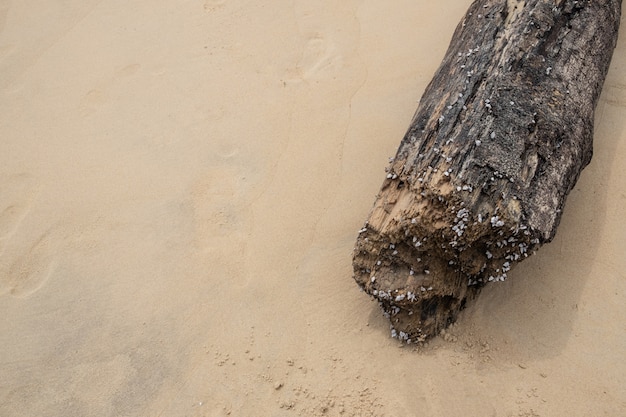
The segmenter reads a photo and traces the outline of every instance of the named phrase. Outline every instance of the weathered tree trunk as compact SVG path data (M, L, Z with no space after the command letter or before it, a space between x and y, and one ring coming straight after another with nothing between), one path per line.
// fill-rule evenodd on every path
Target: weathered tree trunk
M369 294L378 299L392 323L392 334L403 340L421 341L437 333L454 320L469 298L475 295L487 282L504 280L512 266L552 239L557 229L566 197L592 156L593 124L594 112L616 42L621 10L621 0L574 1L570 0L475 0L458 26L441 65L424 93L418 108L392 162L365 226L359 234L353 256L355 281Z

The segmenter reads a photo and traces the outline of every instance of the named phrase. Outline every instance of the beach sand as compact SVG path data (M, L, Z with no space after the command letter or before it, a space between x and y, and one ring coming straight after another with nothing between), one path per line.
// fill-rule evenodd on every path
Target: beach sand
M425 347L403 346L393 338L377 304L360 291L352 279L351 251L393 155L469 1L288 1L258 2L239 0L34 2L0 2L0 416L615 416L626 414L626 164L626 36L620 38L596 113L595 156L570 195L556 239L511 272L507 281L488 286L444 338L438 336Z

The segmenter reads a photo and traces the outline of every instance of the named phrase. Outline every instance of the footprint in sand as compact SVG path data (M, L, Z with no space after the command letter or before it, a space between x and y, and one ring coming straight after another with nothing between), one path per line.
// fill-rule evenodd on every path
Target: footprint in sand
M79 111L82 117L91 116L110 100L108 92L110 89L118 86L119 82L125 78L133 76L142 66L136 62L125 66L115 72L111 78L104 80L84 95L80 101L79 107Z
M49 232L46 232L23 253L19 256L7 267L2 268L0 279L0 295L8 293L16 297L25 297L34 293L43 286L53 273L56 266L56 258L52 249L49 237Z
M330 78L343 66L342 57L334 42L320 35L316 35L307 42L301 57L295 69L295 74L291 74L291 81L300 81L304 80Z
M16 237L21 225L33 206L38 189L34 180L29 174L19 174L0 178L0 182L3 186L0 196L0 295L8 293L19 297L31 294L39 289L46 282L53 270L55 265L48 237L49 232L44 233L34 242L24 247L16 242Z
M219 240L223 239L230 243L234 241L233 237L240 233L240 214L238 210L237 202L239 195L236 172L227 167L216 169L204 178L196 183L191 192L194 221L196 225L197 241L201 246L212 246Z
M4 246L3 243L13 235L28 212L29 206L26 202L22 201L23 202L16 202L4 207L0 213L0 253Z
M243 286L247 283L244 258L246 258L247 234L250 227L245 198L245 194L242 188L242 174L237 169L224 164L213 169L195 183L191 189L188 202L194 230L194 245L205 260L210 261L212 271L220 271L230 277L231 281ZM224 151L230 154L230 150Z
M27 174L19 174L6 177L0 175L0 181L3 185L0 194L0 256L5 246L17 230L19 226L30 210L37 192L34 180Z

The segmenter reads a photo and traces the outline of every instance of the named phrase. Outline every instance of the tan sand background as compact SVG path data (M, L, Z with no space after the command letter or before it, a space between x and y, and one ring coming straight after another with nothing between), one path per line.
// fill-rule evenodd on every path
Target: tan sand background
M626 416L626 68L626 36L621 36L596 114L595 156L569 198L557 239L511 273L509 281L489 286L452 329L452 342L437 338L425 348L404 347L389 337L389 327L376 305L358 290L351 277L351 249L383 179L388 158L394 154L424 88L438 66L455 26L471 1L276 0L268 2L241 0L126 1L118 0L0 1L0 416Z

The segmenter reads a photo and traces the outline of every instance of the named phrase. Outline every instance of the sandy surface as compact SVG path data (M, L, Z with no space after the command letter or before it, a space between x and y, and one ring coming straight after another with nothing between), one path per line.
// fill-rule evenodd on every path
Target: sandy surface
M596 115L595 156L570 197L556 240L512 272L508 281L490 286L462 315L447 341L439 337L423 349L403 347L389 337L389 327L377 305L360 292L351 277L351 249L382 181L388 157L392 156L469 0L421 1L271 1L220 0L154 1L89 0L0 2L0 416L615 416L626 414L626 164L626 36L621 37Z

